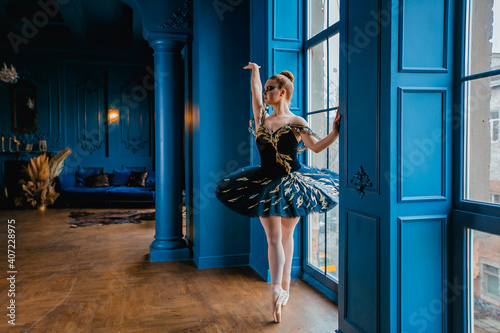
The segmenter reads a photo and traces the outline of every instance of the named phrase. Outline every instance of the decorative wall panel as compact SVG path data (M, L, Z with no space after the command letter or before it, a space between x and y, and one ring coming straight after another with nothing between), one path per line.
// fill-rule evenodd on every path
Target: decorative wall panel
M274 48L272 53L273 65L273 70L270 76L277 74L284 70L290 71L294 76L294 92L291 99L290 110L293 112L301 112L302 98L301 96L302 92L301 85L296 83L302 79L302 74L300 71L300 62L302 58L300 50L288 49Z
M150 94L143 86L141 81L137 79L132 78L124 81L120 91L120 137L120 142L124 148L134 155L147 156L151 156L150 145L152 141L151 132L151 98Z
M445 200L446 160L446 140L442 139L446 137L446 90L442 88L400 88L398 96L398 185L398 201L433 200ZM425 125L415 126L423 119L425 119Z
M399 45L399 70L402 72L447 72L447 26L448 0L420 0L418 1L400 0Z
M288 0L273 0L273 40L291 41L295 41L299 42L300 38L300 24L302 21L299 16L301 12L299 8L301 1L297 0L292 1Z
M433 332L446 332L446 309L447 305L442 298L446 293L446 215L434 216L404 217L398 218L398 316L398 332L418 332L422 331Z
M89 74L78 81L75 86L76 105L77 135L77 141L80 147L91 155L100 150L103 146L106 140L105 135L105 103L104 96L105 98L104 84L102 79Z
M345 286L346 294L344 307L345 309L345 321L362 332L379 332L379 257L380 253L379 244L379 218L366 215L348 210L346 213L346 259L349 264L346 268L345 277Z

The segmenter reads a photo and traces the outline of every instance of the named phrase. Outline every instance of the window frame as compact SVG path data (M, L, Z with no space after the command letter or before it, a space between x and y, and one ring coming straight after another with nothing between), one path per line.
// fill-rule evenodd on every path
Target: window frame
M466 189L465 183L466 169L464 163L466 160L466 153L465 148L467 144L465 131L467 126L466 121L466 107L464 103L464 99L466 91L466 82L474 81L478 79L500 75L500 69L492 70L487 72L465 75L465 71L468 59L468 54L467 31L469 24L467 14L467 6L471 0L459 0L457 3L457 12L455 24L455 31L459 32L455 36L455 54L460 55L455 59L454 70L454 103L453 107L454 121L459 119L458 126L453 126L453 150L454 154L453 161L454 165L453 172L453 183L459 185L453 191L453 208L470 212L475 213L488 215L496 217L500 217L500 205L470 200L465 198L464 193Z
M327 28L308 39L309 17L309 0L304 0L304 29L303 34L304 38L303 49L302 49L304 65L304 104L303 117L307 120L309 115L318 114L327 112L327 123L330 124L330 113L338 110L339 106L331 107L329 102L330 94L329 82L327 88L327 99L326 108L309 112L309 85L308 50L324 41L327 43L326 48L328 55L329 49L329 39L338 34L339 36L339 46L341 42L341 36L342 12L339 13L339 20L335 23L331 24L328 20L329 12L329 2L335 0L325 0L327 4L326 8L327 16ZM327 212L320 214L325 222L325 269L322 273L320 270L308 263L309 255L308 251L309 229L309 219L307 216L303 218L303 262L302 266L305 273L313 278L323 286L337 295L326 294L335 300L339 292L339 283L340 275L336 280L327 274L327 255L328 247L326 227L327 227ZM327 56L327 73L328 83L330 76L329 70L330 60ZM328 148L327 153L327 166L329 165L330 151ZM307 150L304 155L306 161L309 161L309 153ZM339 81L340 79L340 67L345 64L339 61ZM327 135L330 131L329 125L327 128Z
M465 75L465 71L468 60L468 50L469 46L467 42L469 24L467 14L468 5L471 0L457 0L455 9L454 32L455 30L453 50L456 55L453 67L453 118L452 122L453 152L452 160L453 166L453 179L451 224L450 228L451 248L449 259L451 278L448 282L447 299L449 317L448 322L451 331L464 332L471 332L474 321L469 319L470 305L470 297L473 293L471 279L471 271L469 267L471 260L470 236L473 230L500 235L500 205L465 199L465 177L466 173L465 164L466 127L465 82L491 76L500 75L500 69L493 70L483 73Z

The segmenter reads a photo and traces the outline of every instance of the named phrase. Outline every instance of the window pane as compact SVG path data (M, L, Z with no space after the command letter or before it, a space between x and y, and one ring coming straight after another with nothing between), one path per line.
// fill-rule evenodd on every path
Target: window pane
M340 13L340 0L329 0L328 17L329 22L329 26L333 25L334 24L339 21Z
M326 4L326 0L308 0L308 39L327 28L327 19Z
M495 112L489 111L500 109L500 76L495 76L466 82L464 87L465 124L465 157L465 184L464 199L483 202L494 202L494 194L500 193L500 141L497 140L498 134L498 125Z
M500 328L500 277L499 273L500 263L500 236L495 235L474 230L471 230L470 235L469 249L470 254L469 271L469 307L472 311L469 315L469 321L473 328L472 332L499 332Z
M326 254L325 253L325 213L313 213L308 216L308 263L314 267L324 272L324 266Z
M339 254L339 240L338 209L338 205L335 208L327 212L327 224L326 233L327 241L327 254L326 259L327 263L326 269L327 274L334 279L338 281Z
M328 43L329 51L329 70L328 68L329 76L329 108L337 107L339 104L339 33L330 38Z
M500 141L499 140L499 138L500 120L498 116L498 111L491 111L490 114L490 133L491 141L492 143Z
M468 58L466 62L466 69L465 71L467 75L490 71L492 69L496 69L500 68L500 0L489 1L479 0L470 0L468 8L468 29L467 34Z
M327 134L328 118L328 112L323 112L321 113L313 114L308 116L308 122L312 130L323 139ZM328 168L327 159L327 151L326 149L319 153L315 153L309 150L308 155L308 165L317 168Z
M308 50L308 81L309 91L308 96L309 112L327 109L327 43L324 41Z

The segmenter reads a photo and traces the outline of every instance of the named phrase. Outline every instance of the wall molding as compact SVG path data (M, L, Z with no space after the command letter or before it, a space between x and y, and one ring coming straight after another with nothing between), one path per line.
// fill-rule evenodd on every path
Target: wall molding
M409 66L405 64L404 49L405 45L404 41L405 33L405 28L404 30L406 4L408 0L402 0L399 2L400 8L399 14L398 35L398 70L402 73L448 73L448 53L447 49L448 41L448 15L449 7L448 0L442 0L444 6L443 29L443 42L442 49L443 55L441 67ZM437 0L431 0L435 2Z
M381 286L380 279L380 256L381 252L380 243L380 217L353 210L349 210L345 209L345 219L346 227L344 236L345 251L343 260L348 263L349 251L349 240L351 233L350 226L355 227L349 221L349 216L356 216L362 218L375 224L375 231L373 248L370 248L376 256L376 272L369 272L375 281L374 283L376 290L376 298L373 303L369 303L373 306L376 306L376 312L375 317L376 327L373 327L376 332L380 332L380 300L381 302L380 291ZM349 265L343 265L344 269L342 276L344 283L344 298L343 300L344 316L343 320L360 332L364 331L350 316L348 304L349 296L348 294L350 286L353 281L348 279L350 267ZM362 244L367 248L370 244ZM359 283L361 281L354 281L355 283Z
M217 256L209 256L197 257L197 265L199 269L212 268L222 267L241 266L245 266L249 265L249 253L244 254L227 255Z
M191 10L189 0L184 0L182 6L173 12L170 18L164 23L157 27L163 30L164 29L169 30L180 31L184 32L190 29L192 24L191 15Z
M141 136L139 137L132 137L128 135L126 139L122 139L121 142L124 146L125 148L129 150L134 154L135 154L139 151L144 149L145 148L145 144L149 143L149 140L143 140Z
M44 72L45 75L39 74L34 74L28 70L23 71L22 77L29 82L37 84L37 94L41 91L39 84L45 84L47 91L47 98L48 104L47 109L48 115L48 131L41 133L45 136L41 139L48 141L47 143L48 147L62 148L62 115L61 100L60 96L62 95L60 75L59 71L55 68L49 68L48 72ZM56 134L53 128L53 115L57 113L57 127ZM54 90L58 97L55 102L53 96ZM54 75L54 80L49 79L46 75L50 75ZM40 95L37 95L37 102L40 106ZM38 109L38 117L40 120L40 109ZM33 143L33 141L25 141L25 143ZM53 105L57 103L57 108Z
M441 259L442 263L441 268L441 278L442 288L441 295L444 295L447 288L447 240L447 215L424 215L420 216L401 216L397 218L397 296L398 294L397 301L397 331L402 332L402 291L402 274L404 267L404 262L402 257L403 231L403 225L406 223L440 223L441 233ZM441 316L442 324L442 332L446 332L447 322L447 304L443 304ZM439 301L443 301L440 298Z
M130 135L130 126L131 122L130 109L130 105L124 104L124 95L129 102L133 97L133 92L136 87L143 87L141 80L137 77L133 76L126 80L120 88L120 96L122 96L120 100L120 141L124 148L131 151L134 155L138 152L145 149L147 144L152 142L152 135L153 131L149 130L149 139L143 139L142 129L143 125L143 118L146 117L147 124L147 128L151 130L151 112L153 112L149 106L151 96L149 91L146 92L145 98L132 102L137 104L137 108L132 109L139 112L139 117L138 121L140 129L140 134L137 136ZM144 106L145 102L149 104L145 108ZM151 155L151 149L149 149L149 155ZM128 134L124 134L125 130ZM134 119L131 120L135 123Z
M446 116L447 94L447 88L443 87L398 87L397 102L397 150L399 158L397 161L397 184L398 202L413 202L436 201L446 201L446 166L447 168L446 158L447 154L446 143L442 138L447 138ZM433 195L424 195L404 196L403 152L404 154L402 143L404 133L403 122L403 98L405 93L414 94L412 93L441 94L442 99L441 110L441 138L440 143L441 151L441 166L440 175L441 179L440 186L440 192Z
M90 74L78 82L75 87L76 89L76 102L77 142L83 150L87 151L91 155L102 148L102 146L105 142L105 138L101 138L105 132L101 127L102 123L101 115L104 111L104 105L100 105L100 103L104 103L104 82ZM98 109L96 113L97 128L90 131L87 130L87 123L89 120L87 109L87 97L93 95L96 94L97 105ZM81 110L80 99L80 93L83 100L83 110ZM82 115L83 112L83 128L81 128L80 119Z
M296 34L296 38L277 37L277 27L278 29L277 22L278 22L277 17L277 10L278 12L277 3L280 0L272 0L273 19L272 28L272 39L275 41L296 42L300 42L301 38L300 39L301 33L300 35L301 28L300 30L302 20L298 17L301 13L300 9L301 7L301 0L294 0L296 3L296 9L297 13L296 18L297 25L295 33ZM289 1L287 1L285 5L289 5ZM281 6L281 8L287 8L287 6Z
M299 49L284 48L278 47L272 47L272 72L270 76L277 74L279 74L276 68L276 55L279 53L289 53L296 54L297 64L296 62L297 70L295 73L291 73L294 75L294 82L298 82L302 78L302 74L300 70L301 54L301 50ZM292 112L299 112L303 110L302 95L302 86L299 84L295 84L295 90L293 96L295 96L297 101L296 105L291 104L289 108Z

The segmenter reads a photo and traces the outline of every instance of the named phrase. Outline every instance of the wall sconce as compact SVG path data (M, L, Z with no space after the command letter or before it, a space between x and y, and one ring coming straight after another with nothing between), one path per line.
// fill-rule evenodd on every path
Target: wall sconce
M118 120L119 116L119 112L118 109L114 108L112 108L108 110L108 116L109 122L110 124Z

